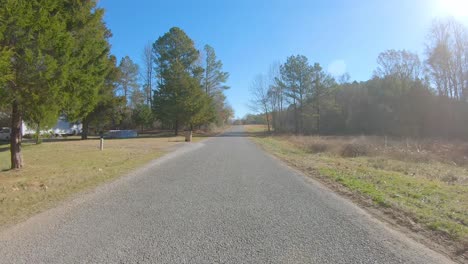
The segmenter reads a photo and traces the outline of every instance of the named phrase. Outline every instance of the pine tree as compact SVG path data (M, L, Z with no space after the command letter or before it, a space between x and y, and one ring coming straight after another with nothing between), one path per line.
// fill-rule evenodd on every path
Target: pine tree
M229 87L225 85L226 82L229 77L229 73L222 71L223 65L221 61L217 59L216 54L214 48L208 45L205 45L204 49L206 57L205 68L205 73L202 82L206 93L212 96L218 93L222 93L223 90L229 89Z
M103 82L102 74L106 72L106 61L108 57L108 46L106 37L109 33L102 22L102 10L96 8L95 1L15 0L0 0L0 16L2 20L0 27L0 70L8 63L6 67L10 73L5 85L0 85L0 93L4 99L0 103L7 104L11 112L11 168L16 169L23 167L21 148L22 135L21 130L23 121L41 123L45 120L49 120L63 111L72 118L78 118L92 110L96 104L96 95L99 87Z
M202 70L196 63L199 57L199 51L195 49L193 41L180 28L171 28L170 31L156 41L153 45L153 49L155 60L160 77L159 88L154 95L153 109L157 119L166 124L170 124L174 127L174 131L177 136L180 127L187 126L192 130L194 126L198 125L213 119L213 113L214 109L211 97L204 93L200 81L200 74Z
M70 59L71 68L66 85L64 87L63 93L64 97L62 110L70 121L82 121L97 105L102 98L99 95L102 89L106 88L106 78L113 69L112 59L110 55L110 46L107 39L112 35L106 27L103 21L104 10L96 7L96 1L89 1L75 0L73 1L64 1L63 6L64 10L68 11L67 27L67 31L73 34L74 38L74 47Z
M46 1L4 0L0 2L0 17L3 18L0 37L0 48L13 51L10 57L10 68L13 75L4 86L0 86L5 97L1 102L9 104L12 119L11 128L11 169L17 169L23 166L21 150L21 143L22 139L21 130L23 120L27 120L38 111L54 111L63 103L61 91L66 82L70 67L69 60L73 46L73 37L67 30L67 18L59 2L51 0Z
M138 79L139 69L138 65L133 62L130 57L126 56L121 59L119 66L119 71L118 86L122 93L128 104L131 98L130 98L134 90L138 89Z

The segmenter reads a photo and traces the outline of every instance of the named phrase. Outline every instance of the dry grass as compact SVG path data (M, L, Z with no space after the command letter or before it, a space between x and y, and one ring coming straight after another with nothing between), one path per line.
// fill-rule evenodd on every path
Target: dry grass
M395 218L400 223L431 238L435 237L459 259L466 259L468 246L468 168L467 155L468 143L459 141L387 139L380 137L325 137L284 135L282 136L257 137L253 139L266 150L309 175L320 180L333 188L346 189L346 193L351 193L353 198L366 204L370 204Z
M384 137L346 137L324 136L320 137L314 136L282 136L281 138L310 153L326 153L329 155L350 158L362 157L366 156L371 157L368 162L373 167L377 168L395 170L403 173L434 180L438 180L455 184L468 185L468 143L456 141L424 140L419 141L411 140L407 140L387 139L387 144ZM423 166L427 164L430 166Z
M78 140L67 140L44 143L40 145L24 144L23 153L25 161L25 167L21 170L6 170L9 165L9 153L6 149L8 145L0 145L0 170L0 201L0 227L15 223L56 204L74 193L82 191L119 176L164 154L173 146L183 141L183 137L160 137L158 138L143 138L106 140L104 151L98 151L99 141L95 140L82 141ZM196 142L201 138L195 138Z
M245 132L250 133L267 133L268 130L267 129L266 125L244 125Z

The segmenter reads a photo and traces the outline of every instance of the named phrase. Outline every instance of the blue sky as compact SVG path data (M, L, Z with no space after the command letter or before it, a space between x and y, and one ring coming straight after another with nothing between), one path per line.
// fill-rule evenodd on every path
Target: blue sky
M405 49L416 52L422 56L424 52L424 44L432 20L437 17L453 16L468 26L468 0L342 0L315 1L311 0L249 0L211 1L143 0L138 1L118 0L100 0L99 6L106 9L105 21L114 35L111 39L112 53L120 58L127 55L140 64L144 45L154 41L174 26L182 28L195 42L200 50L206 43L214 47L218 57L224 62L224 69L230 73L228 85L232 88L226 92L228 100L233 107L238 118L250 111L247 105L249 98L248 90L253 78L258 74L267 73L271 63L286 61L287 56L299 54L307 56L311 63L318 62L326 69L336 74L342 71L348 72L353 80L366 80L370 78L375 67L378 54L387 49Z

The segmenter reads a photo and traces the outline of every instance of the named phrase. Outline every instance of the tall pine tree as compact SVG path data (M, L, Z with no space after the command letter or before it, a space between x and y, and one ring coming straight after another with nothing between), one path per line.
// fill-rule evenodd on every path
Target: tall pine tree
M96 0L84 1L80 0L68 1L42 0L0 0L0 16L2 20L0 27L0 49L3 55L8 53L8 58L0 64L8 63L7 68L10 74L4 85L0 85L0 93L3 99L0 103L7 105L11 112L11 168L16 169L23 167L23 160L21 152L22 135L21 130L23 121L32 122L40 122L45 119L50 120L51 116L57 116L62 109L71 117L78 118L90 111L96 105L95 98L98 88L103 82L102 74L106 72L108 49L106 37L108 33L102 22L102 10L96 8Z
M196 63L199 57L199 51L194 47L194 43L181 29L174 27L167 33L158 39L153 45L153 49L155 61L160 76L160 80L158 84L159 89L155 92L154 96L153 109L157 118L165 124L169 124L173 126L175 134L177 135L181 127L188 126L192 131L192 127L214 119L214 109L212 99L207 94L203 92L202 88L200 75L203 71Z

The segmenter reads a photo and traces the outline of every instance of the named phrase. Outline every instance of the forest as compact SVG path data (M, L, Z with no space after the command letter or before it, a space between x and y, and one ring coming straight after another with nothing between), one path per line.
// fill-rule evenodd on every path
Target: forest
M250 108L262 119L250 114L243 119L244 123L264 123L268 125L268 130L272 129L277 132L289 132L297 134L332 135L379 135L420 138L424 137L447 138L468 138L468 31L466 27L452 18L434 20L427 37L424 57L407 50L387 50L380 53L377 59L377 66L371 79L366 81L351 81L351 77L347 74L335 78L326 72L319 63L311 63L304 55L295 55L288 57L284 63L271 65L268 74L259 74L252 82Z

